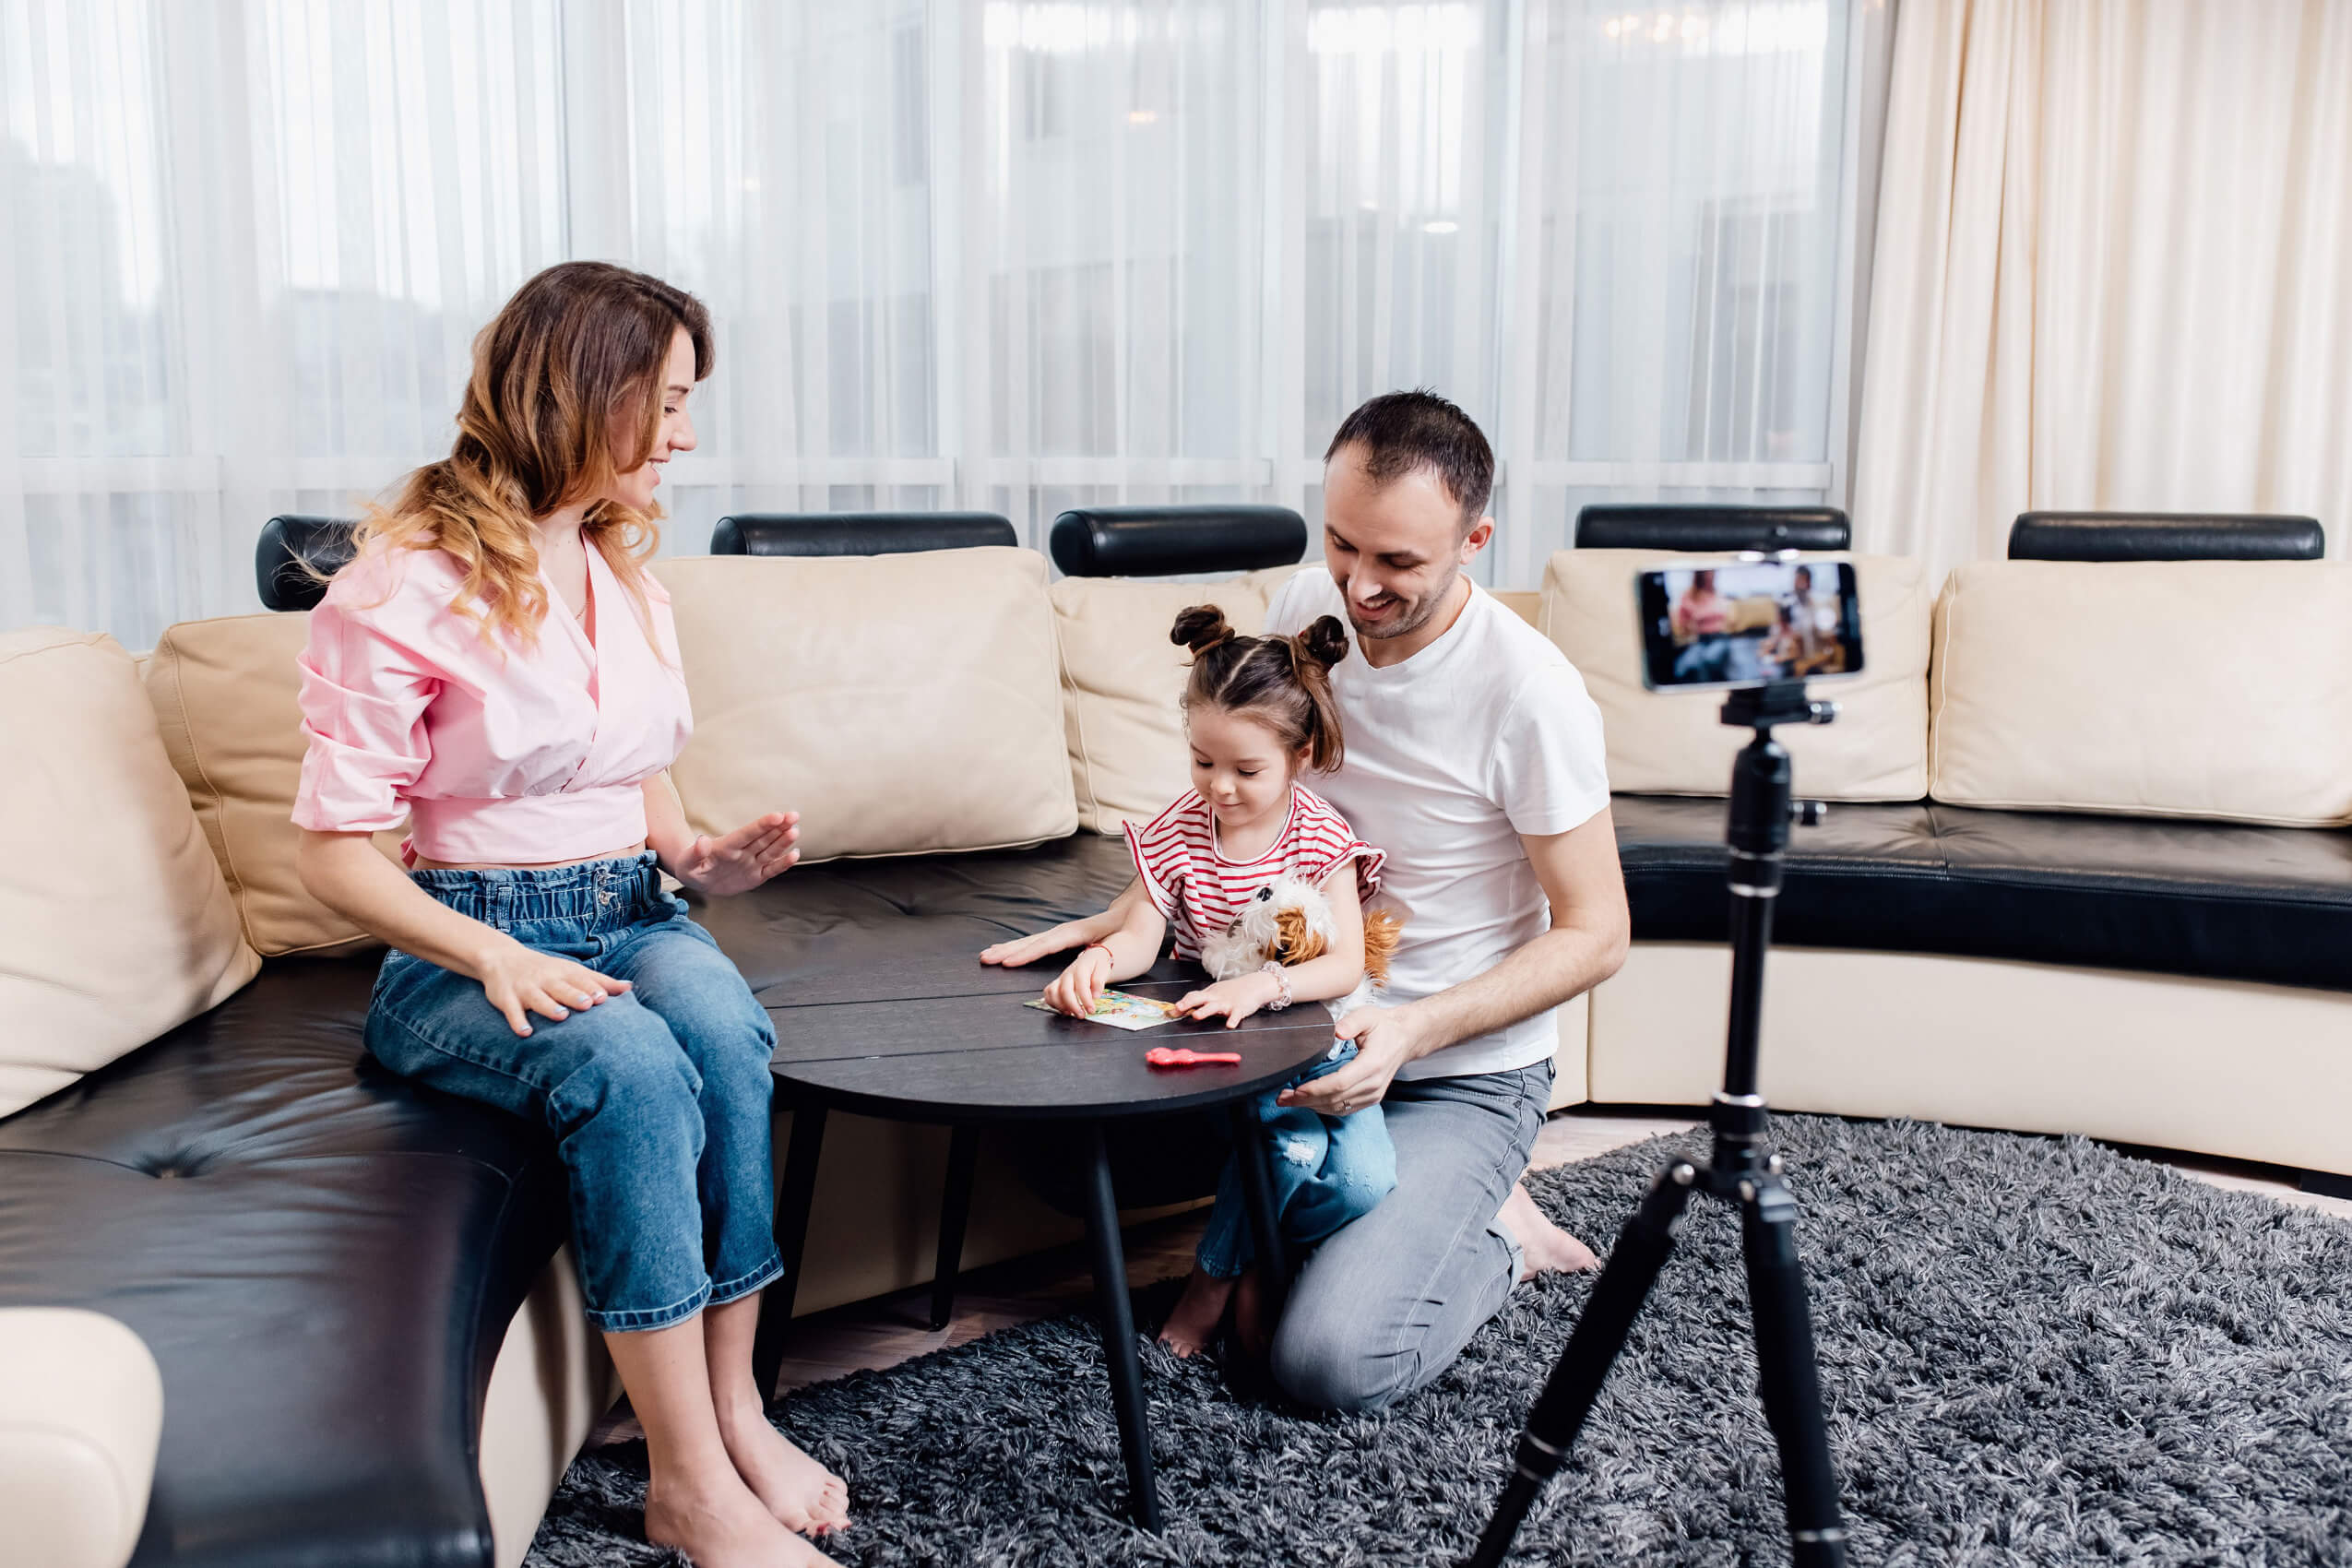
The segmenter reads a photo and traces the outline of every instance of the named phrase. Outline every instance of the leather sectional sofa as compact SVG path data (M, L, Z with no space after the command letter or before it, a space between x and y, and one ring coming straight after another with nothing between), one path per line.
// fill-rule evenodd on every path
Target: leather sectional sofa
M293 658L303 619L285 612L175 626L139 661L99 637L44 630L0 636L0 725L9 736L0 930L0 1363L45 1369L0 1384L0 1509L59 1562L512 1564L612 1385L570 1280L558 1162L532 1128L387 1078L357 1044L375 956L292 878ZM1790 737L1800 794L1831 798L1830 821L1794 841L1765 1014L1764 1089L1781 1108L2061 1131L2352 1173L2352 1139L2334 1112L2352 1094L2352 573L2310 560L1980 564L1932 593L1915 563L1862 559L1871 673L1845 686L1840 723ZM1042 556L994 543L958 550L955 520L905 520L911 554L847 557L838 523L731 519L710 558L664 562L700 726L673 778L697 826L719 826L779 803L804 811L811 861L763 891L699 912L766 1002L785 1014L838 975L985 944L1101 905L1127 875L1115 828L1184 787L1168 621L1204 598L1251 625L1284 567L1201 585L1117 575L1235 564L1304 542L1296 517L1152 518L1098 509L1064 520L1055 555L1087 573L1050 583ZM1629 565L1673 547L1835 542L1842 518L1712 511L1593 517L1615 547L1564 552L1520 609L1570 651L1604 708L1637 945L1623 971L1562 1015L1559 1102L1697 1103L1716 1086L1726 975L1720 789L1735 744L1705 697L1648 697L1634 679ZM930 1274L945 1133L840 1118L826 1143L802 1312L915 1284ZM990 1147L965 1255L980 1263L1077 1236ZM288 525L272 542L310 551L333 533ZM63 1307L93 1309L136 1333L110 1337ZM1167 548L1175 524L1216 559Z

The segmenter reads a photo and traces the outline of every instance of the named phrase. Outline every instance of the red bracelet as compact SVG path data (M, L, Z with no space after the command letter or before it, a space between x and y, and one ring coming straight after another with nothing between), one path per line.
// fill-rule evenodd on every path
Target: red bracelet
M1081 948L1081 954L1086 951L1098 949L1105 952L1107 956L1111 957L1115 964L1115 956L1105 944L1099 942L1089 942Z

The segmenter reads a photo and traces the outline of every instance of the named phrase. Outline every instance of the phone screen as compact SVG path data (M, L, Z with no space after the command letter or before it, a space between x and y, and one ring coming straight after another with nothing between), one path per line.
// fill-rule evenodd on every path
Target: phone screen
M1829 561L1794 563L1727 561L1643 571L1635 576L1644 645L1644 682L1651 690L1756 687L1776 681L1848 677L1862 672L1864 656L1855 573L1851 563Z

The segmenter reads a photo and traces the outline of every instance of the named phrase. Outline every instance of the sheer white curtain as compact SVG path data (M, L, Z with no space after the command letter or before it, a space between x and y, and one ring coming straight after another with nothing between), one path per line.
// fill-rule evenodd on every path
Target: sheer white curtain
M1905 8L1898 30L1872 298L1855 517L1865 542L1926 557L1934 567L2001 553L2015 514L2032 508L2278 511L2318 516L2341 556L2352 505L2352 16L2340 0L2174 0L2159 6L2134 0L1956 0Z
M1033 541L1075 501L1279 499L1316 516L1322 445L1357 400L1399 386L1433 386L1481 420L1504 459L1491 581L1529 588L1586 499L1842 495L1847 246L1859 149L1855 40L1875 0L1695 0L1667 9L1579 0L0 0L0 184L8 211L0 287L0 626L48 620L105 628L141 647L173 619L251 609L251 540L276 511L342 513L445 446L471 336L522 278L559 258L601 256L656 271L703 296L719 320L719 372L701 398L702 449L675 465L666 549L692 553L730 510L975 506L1006 512Z

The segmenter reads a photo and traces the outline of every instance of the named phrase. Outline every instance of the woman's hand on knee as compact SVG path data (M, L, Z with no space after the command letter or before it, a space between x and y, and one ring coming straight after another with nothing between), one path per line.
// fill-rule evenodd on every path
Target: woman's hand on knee
M478 976L492 1004L505 1016L517 1036L529 1036L533 1032L527 1015L534 1013L555 1022L629 991L631 982L605 975L575 961L541 952L508 939L481 962Z

